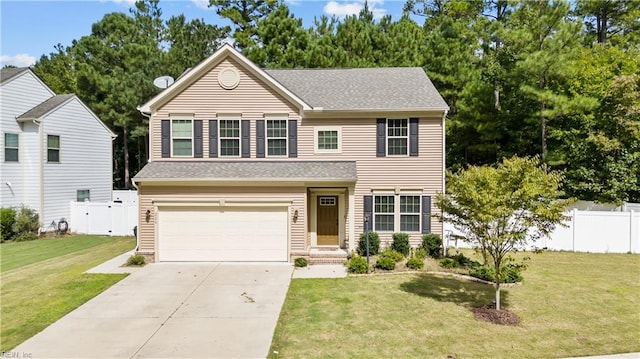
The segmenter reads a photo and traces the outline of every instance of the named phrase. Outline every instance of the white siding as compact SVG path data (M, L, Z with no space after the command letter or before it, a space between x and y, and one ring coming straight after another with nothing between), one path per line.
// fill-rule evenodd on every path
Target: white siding
M45 227L54 220L56 221L63 217L69 219L69 201L76 200L76 190L81 189L90 189L91 202L100 201L111 201L112 179L112 141L109 133L95 117L80 103L79 99L75 98L47 116L43 119L44 133L43 137L44 181L45 205L43 223ZM60 163L46 163L46 138L48 134L60 136Z
M38 176L35 153L29 152L37 134L37 127L31 123L21 126L15 118L54 95L52 91L48 88L30 72L27 71L6 82L0 86L0 143L0 206L17 206L25 204L35 209L39 207L38 193L32 190L38 187ZM19 162L5 162L4 155L4 136L6 132L19 134ZM11 188L5 183L11 183Z

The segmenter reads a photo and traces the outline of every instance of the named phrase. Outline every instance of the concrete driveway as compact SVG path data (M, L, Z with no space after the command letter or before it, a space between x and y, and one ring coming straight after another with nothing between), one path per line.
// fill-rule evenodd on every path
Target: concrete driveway
M293 269L290 264L189 263L158 263L149 265L134 273L11 351L28 355L34 358L264 358L268 353L272 337L289 285Z

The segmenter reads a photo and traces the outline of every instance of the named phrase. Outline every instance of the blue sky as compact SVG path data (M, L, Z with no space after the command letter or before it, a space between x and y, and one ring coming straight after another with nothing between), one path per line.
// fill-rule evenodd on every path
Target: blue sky
M127 12L134 0L39 1L21 0L0 0L0 67L5 65L26 66L32 65L43 55L54 51L54 46L59 43L65 46L70 45L72 41L90 33L92 24L99 21L105 14L113 12ZM285 0L295 16L303 19L306 28L312 24L314 16L319 16L323 14L341 17L359 12L365 0ZM163 17L167 19L182 12L188 19L203 18L207 23L218 24L228 24L225 20L219 19L214 10L207 8L208 0L160 0L160 6L163 11ZM369 6L377 18L389 13L395 19L400 17L405 0L369 0Z

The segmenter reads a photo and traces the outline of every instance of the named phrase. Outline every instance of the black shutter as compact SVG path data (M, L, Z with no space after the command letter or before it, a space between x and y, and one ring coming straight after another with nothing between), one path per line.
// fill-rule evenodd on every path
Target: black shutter
M242 157L245 158L249 158L250 156L250 120L242 120L241 123L241 149Z
M209 123L209 157L213 158L218 157L218 121L216 120L210 120Z
M195 120L193 121L194 127L194 157L197 158L202 158L203 156L203 125L202 120Z
M161 157L166 158L171 157L170 134L170 127L171 125L170 120L161 120Z
M373 217L373 196L371 195L365 195L364 198L364 205L363 216L364 214L363 223L363 227L364 231L368 231L366 230L372 231ZM368 219L368 224L366 221L367 217Z
M422 232L423 234L430 233L431 231L431 197L429 196L422 196Z
M376 157L386 157L386 118L378 118L376 125Z
M256 157L259 158L264 158L265 156L265 121L263 120L257 120L256 123Z
M288 143L289 157L293 158L297 157L297 120L289 120L288 123Z
M418 156L418 138L419 122L418 118L410 118L409 123L409 156Z

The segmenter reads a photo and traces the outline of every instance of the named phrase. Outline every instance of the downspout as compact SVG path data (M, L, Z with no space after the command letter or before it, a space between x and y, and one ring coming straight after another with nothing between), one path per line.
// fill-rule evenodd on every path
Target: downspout
M147 163L151 162L151 113L147 113L143 111L142 111L140 107L135 108L145 117L149 119L149 127L148 125L149 130L148 134L147 153ZM137 188L134 183L134 188L135 186L137 190Z
M44 150L43 146L44 142L44 133L43 128L42 121L38 119L33 119L34 125L38 126L39 150L39 211L39 215L41 227L44 227L44 153L43 155Z

